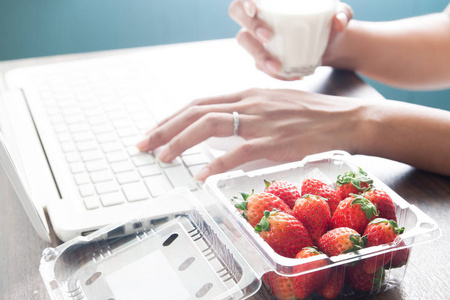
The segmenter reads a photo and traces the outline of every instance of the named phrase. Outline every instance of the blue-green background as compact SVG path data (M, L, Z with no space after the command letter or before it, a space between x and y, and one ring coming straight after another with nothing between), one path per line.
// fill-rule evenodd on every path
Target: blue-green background
M231 0L0 0L0 60L4 60L111 49L134 47L233 37L239 28L228 16L228 7ZM354 10L356 19L376 21L389 20L442 11L449 2L444 0L347 0ZM416 92L394 89L366 79L387 98L401 100L450 110L450 90L431 92Z

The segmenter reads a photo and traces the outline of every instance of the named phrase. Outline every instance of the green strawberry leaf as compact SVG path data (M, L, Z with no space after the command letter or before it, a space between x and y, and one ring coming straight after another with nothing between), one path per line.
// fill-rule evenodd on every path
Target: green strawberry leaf
M236 204L235 205L236 208L243 211L247 210L247 206L248 202L247 201L243 201L243 202Z
M349 236L349 240L353 243L353 247L350 248L342 252L343 253L347 253L356 252L366 247L367 243L367 237L366 235L362 237L358 234L350 234Z
M254 194L254 190L253 188L251 194L249 194L241 192L240 194L245 202L246 201L247 201L248 198ZM236 198L235 196L234 198Z
M366 212L366 216L369 220L371 219L373 215L378 216L379 213L377 209L376 205L375 205L367 199L360 195L353 194L349 194L351 195L355 198L351 203L352 208L354 204L359 204L361 208L361 210Z
M336 181L337 186L341 186L350 183L358 189L358 190L363 191L367 190L371 188L373 184L373 180L369 177L368 176L366 172L364 172L361 168L357 168L359 169L358 173L351 171L344 173L344 175L339 175L337 178L337 183ZM366 188L365 188L361 186L361 183L366 183L370 186Z
M381 286L385 278L385 271L383 266L379 268L375 274L374 279L373 277L372 282L374 286L374 290L378 290Z
M400 229L396 221L392 220L389 220L390 225L393 227L396 234L397 235L402 234L404 232L405 228L406 227L401 227Z

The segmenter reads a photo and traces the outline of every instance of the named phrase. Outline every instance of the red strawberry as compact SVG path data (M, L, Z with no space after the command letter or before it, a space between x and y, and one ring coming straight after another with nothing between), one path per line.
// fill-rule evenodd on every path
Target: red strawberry
M353 229L346 227L339 227L341 228L336 228L329 231L320 238L318 245L320 251L321 251L330 257L339 255L345 253L354 252L359 250L365 247L366 241L365 237L361 237L359 233Z
M265 188L264 192L273 194L277 196L282 200L292 209L294 206L297 199L300 198L300 193L297 187L293 185L293 184L286 181L275 181L271 182L264 180L265 184L266 188Z
M301 190L301 195L311 194L320 196L326 199L330 208L331 214L333 214L341 199L337 192L324 182L320 180L312 178L307 178L303 180Z
M404 228L398 228L396 221L378 218L371 221L367 226L363 234L367 236L367 247L376 246L391 243L396 239L399 234L403 233ZM392 253L390 253L385 256L384 254L369 258L365 259L362 263L362 268L366 273L370 274L374 274L378 269L384 265L391 259Z
M308 231L315 245L317 245L320 238L328 229L330 222L331 218L330 209L325 199L319 196L307 194L298 199L293 209L292 214L295 217L303 224Z
M279 275L274 272L269 272L263 275L263 280L270 289L273 295L279 300L295 300L295 297L293 285L293 277L288 277Z
M294 291L296 298L301 299L307 298L311 294L321 286L323 285L327 276L327 269L323 269L294 277L293 279L294 287ZM326 259L322 259L309 262L305 262L298 266L294 267L294 272L298 273L303 272L314 269L320 268L326 266L328 263ZM296 259L304 260L305 259L322 254L314 247L305 247L296 255Z
M255 226L255 229L260 235L272 248L275 252L285 257L294 258L301 249L305 247L313 246L312 240L308 232L301 222L293 216L281 211L275 210L271 212L265 210L264 215L259 224Z
M323 285L318 289L316 291L317 294L327 299L333 299L337 298L341 291L343 287L344 283L344 267L339 266L328 269L328 276L324 285Z
M406 265L407 262L410 254L410 248L403 248L395 251L395 254L392 259L390 265L390 267L394 268L398 268L403 266ZM406 246L405 242L403 241L401 241L398 246L398 247L402 247Z
M363 197L367 199L376 205L377 209L379 212L379 217L384 218L388 220L394 220L396 223L397 221L394 202L391 197L384 191L376 189L372 189L363 193Z
M360 194L368 189L372 186L373 182L361 168L360 167L358 172L350 171L346 172L344 175L339 175L336 182L337 186L337 192L340 196L341 200L345 199L351 194Z
M382 266L375 274L368 274L364 272L359 263L354 266L348 266L346 270L346 282L351 286L356 289L360 291L370 292L375 292L379 290L385 278L385 271Z
M355 230L359 233L362 234L365 228L370 221L375 218L378 214L376 206L362 196L353 194L353 195L340 202L331 220L330 228L349 227Z
M236 204L236 208L242 210L242 214L246 219L252 227L256 226L260 221L264 214L265 210L271 211L275 209L286 212L290 214L291 210L287 204L283 202L280 198L272 194L261 192L263 193L258 193L249 195L244 193L241 194L244 200L242 203Z

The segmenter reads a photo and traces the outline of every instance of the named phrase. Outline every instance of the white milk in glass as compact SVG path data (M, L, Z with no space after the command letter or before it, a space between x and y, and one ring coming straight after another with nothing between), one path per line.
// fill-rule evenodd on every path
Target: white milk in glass
M258 8L258 17L267 23L272 29L274 34L271 40L265 44L265 48L274 56L280 60L282 64L281 76L288 77L306 76L314 73L314 71L321 63L321 58L326 48L329 36L331 26L332 18L336 11L336 6L339 0L255 0Z

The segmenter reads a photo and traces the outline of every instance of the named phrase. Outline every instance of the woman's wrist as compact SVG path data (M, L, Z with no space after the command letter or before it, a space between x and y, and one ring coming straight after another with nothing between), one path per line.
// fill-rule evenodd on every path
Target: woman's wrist
M333 40L329 46L322 59L323 64L334 68L347 70L358 71L360 67L360 63L363 51L360 46L364 43L362 39L367 37L364 28L364 22L356 20L351 20L344 32L338 34Z

